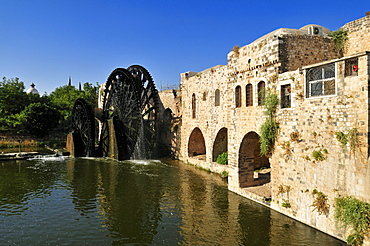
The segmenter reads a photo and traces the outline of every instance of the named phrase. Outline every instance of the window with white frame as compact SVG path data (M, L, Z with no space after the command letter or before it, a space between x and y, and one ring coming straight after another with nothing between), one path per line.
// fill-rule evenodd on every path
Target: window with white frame
M325 65L308 69L306 73L306 98L324 96L331 95L335 95L335 63Z

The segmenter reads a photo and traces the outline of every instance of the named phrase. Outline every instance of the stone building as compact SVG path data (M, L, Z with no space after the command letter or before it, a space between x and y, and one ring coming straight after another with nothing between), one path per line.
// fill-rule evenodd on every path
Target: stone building
M370 204L370 171L368 163L369 151L369 137L370 25L370 15L361 18L346 24L341 28L347 31L348 37L344 50L339 52L329 36L330 30L318 25L308 25L299 29L281 28L266 35L243 47L234 47L227 57L227 65L219 65L200 72L188 72L181 74L180 99L171 110L172 114L180 104L182 110L175 113L181 120L181 131L181 135L176 137L180 159L218 173L228 172L228 187L232 191L261 203L311 226L343 240L352 232L348 229L336 227L334 216L335 197L344 196L351 196ZM279 125L277 138L272 153L267 155L260 155L261 126L267 121L265 102L266 93L272 93L278 96L279 102L274 118ZM327 196L325 208L319 208L315 204L318 194ZM228 165L221 165L216 162L217 157L224 152L228 152ZM161 95L162 100L172 95ZM364 243L370 244L367 238Z

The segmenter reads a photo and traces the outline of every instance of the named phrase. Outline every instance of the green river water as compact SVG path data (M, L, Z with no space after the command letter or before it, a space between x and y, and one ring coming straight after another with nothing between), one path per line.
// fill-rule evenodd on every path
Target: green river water
M217 245L282 245L286 246L293 245L345 245L345 243L231 192L227 190L227 182L219 176L174 160L134 161L119 162L114 160L85 158L47 158L21 161L12 161L0 162L0 245Z

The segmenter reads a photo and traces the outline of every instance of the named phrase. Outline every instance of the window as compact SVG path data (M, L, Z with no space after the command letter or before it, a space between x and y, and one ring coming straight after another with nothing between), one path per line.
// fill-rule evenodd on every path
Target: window
M309 69L306 74L306 98L313 97L331 95L335 95L335 65L336 64L333 63L326 65Z
M216 89L215 94L215 106L220 106L220 90L218 89Z
M358 58L354 58L346 60L345 61L345 76L357 76L358 74Z
M281 108L290 108L291 106L291 85L289 84L285 85L282 85L281 88Z
M196 118L196 97L194 93L192 96L192 118Z
M204 92L203 95L202 99L204 100L202 101L206 101L207 96L207 92Z
M246 104L247 108L249 106L253 106L253 88L252 84L248 84L246 87Z
M235 103L236 107L241 107L241 87L239 86L238 85L235 89Z
M257 87L258 99L258 105L262 105L264 104L265 92L265 83L264 81L260 81L257 86L258 88Z

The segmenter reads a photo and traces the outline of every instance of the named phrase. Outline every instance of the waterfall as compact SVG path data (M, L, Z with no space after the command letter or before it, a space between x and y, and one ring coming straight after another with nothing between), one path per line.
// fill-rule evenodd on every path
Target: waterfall
M134 152L131 159L140 160L144 160L149 158L148 153L145 142L145 134L144 119L141 119L140 123L139 132L135 147Z

